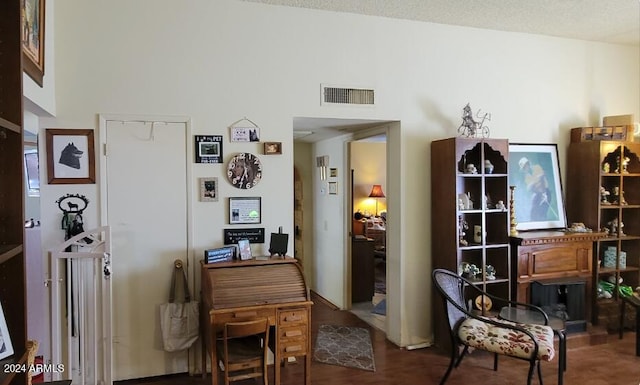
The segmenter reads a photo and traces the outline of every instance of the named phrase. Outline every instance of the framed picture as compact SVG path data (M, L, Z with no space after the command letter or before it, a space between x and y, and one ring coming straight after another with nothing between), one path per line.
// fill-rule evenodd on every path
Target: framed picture
M95 184L95 163L94 140L94 131L90 129L46 129L47 172L49 184Z
M239 252L240 260L248 260L252 259L252 255L251 251L250 242L248 239L240 239L242 240L238 240L238 248Z
M280 142L265 142L264 145L264 154L267 155L273 155L282 154L282 143Z
M250 224L261 223L261 197L236 197L234 198L229 198L229 224Z
M14 354L14 350L11 342L9 333L6 321L2 307L0 303L0 360L10 356Z
M43 83L44 69L44 46L45 42L44 38L45 8L45 0L21 0L21 18L23 69L36 83L42 87Z
M514 207L516 216L517 230L557 229L566 228L566 215L563 201L562 188L557 148L557 144L509 144L509 184L515 186L514 195Z
M222 163L223 152L222 149L222 142L223 138L222 135L209 135L211 136L196 135L194 138L195 152L195 163Z
M329 194L333 195L337 195L338 191L337 182L328 182L328 188Z
M231 142L259 142L260 140L259 135L261 130L257 127L231 127L230 130L231 130L230 137Z
M218 177L205 177L203 178L199 178L199 201L204 202L218 202Z

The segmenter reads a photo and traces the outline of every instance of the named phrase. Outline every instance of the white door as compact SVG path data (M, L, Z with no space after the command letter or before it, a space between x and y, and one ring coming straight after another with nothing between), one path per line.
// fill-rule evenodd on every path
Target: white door
M113 245L113 254L119 260L114 264L113 279L113 306L114 380L121 380L189 371L187 352L166 353L162 346L159 318L159 306L168 300L170 281L174 259L181 259L187 263L189 225L187 219L188 195L187 162L188 121L176 122L128 121L124 119L102 121L105 132L102 136L106 141L106 157L103 161L104 165L102 206L106 211L103 216L112 229Z

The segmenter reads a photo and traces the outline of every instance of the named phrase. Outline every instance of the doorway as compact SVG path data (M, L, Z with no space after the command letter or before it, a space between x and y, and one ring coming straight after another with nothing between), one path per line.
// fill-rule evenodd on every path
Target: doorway
M351 206L349 151L350 143L374 136L389 135L389 141L383 145L393 148L394 164L398 163L400 150L399 122L372 120L324 118L294 118L294 158L295 166L300 168L304 176L305 194L305 204L310 201L311 207L305 211L303 234L305 240L312 240L311 246L305 248L305 274L312 290L339 308L350 311L352 307L352 269L351 230L353 215ZM386 282L387 299L391 305L399 303L398 279L392 278L399 275L398 263L393 262L385 273ZM390 306L384 323L393 327L380 327L388 334L393 332L393 340L399 341L399 317L399 307ZM395 193L393 197L388 195L389 208L398 207L399 194ZM319 158L327 158L328 164L324 170L317 162ZM395 241L392 247L399 248L399 242ZM375 200L372 207L375 215ZM394 227L400 232L399 224ZM392 174L394 181L399 179ZM306 226L308 220L312 225Z

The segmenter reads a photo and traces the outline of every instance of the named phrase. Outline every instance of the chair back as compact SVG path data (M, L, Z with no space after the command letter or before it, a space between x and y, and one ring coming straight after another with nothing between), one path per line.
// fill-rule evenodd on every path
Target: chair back
M444 304L450 329L453 330L459 322L468 317L462 309L467 309L464 298L464 286L465 280L457 274L445 269L435 269L432 273L433 281L436 288L443 298L444 300Z
M258 335L262 336L263 333L268 337L269 326L268 319L263 318L245 321L233 322L229 322L225 324L224 331L224 339L232 338L247 337L247 336Z

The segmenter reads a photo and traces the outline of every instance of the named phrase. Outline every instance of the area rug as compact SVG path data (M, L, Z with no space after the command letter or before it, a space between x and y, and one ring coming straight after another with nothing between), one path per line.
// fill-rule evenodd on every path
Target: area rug
M371 311L372 313L382 315L386 315L386 299L383 299L375 305Z
M368 329L358 327L330 325L320 325L315 346L313 359L318 362L370 371L375 371L375 365L370 334Z

